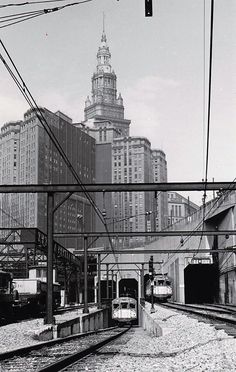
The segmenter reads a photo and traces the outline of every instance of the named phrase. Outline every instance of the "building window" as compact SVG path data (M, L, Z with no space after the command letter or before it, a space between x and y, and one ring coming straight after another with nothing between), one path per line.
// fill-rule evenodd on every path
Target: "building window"
M181 216L181 206L179 206L179 216Z

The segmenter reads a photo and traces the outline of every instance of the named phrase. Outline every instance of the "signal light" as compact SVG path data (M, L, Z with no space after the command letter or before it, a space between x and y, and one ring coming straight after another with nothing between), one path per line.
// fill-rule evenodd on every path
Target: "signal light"
M154 270L153 263L153 256L150 256L149 265L149 275L152 281L153 277Z
M152 0L145 0L145 17L151 17L153 14L152 4Z

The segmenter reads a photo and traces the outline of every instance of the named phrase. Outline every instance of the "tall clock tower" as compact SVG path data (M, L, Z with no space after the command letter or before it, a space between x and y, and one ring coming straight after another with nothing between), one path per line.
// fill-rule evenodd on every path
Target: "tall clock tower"
M100 45L97 54L97 63L96 70L92 77L92 83L91 100L88 95L85 104L85 108L84 112L85 116L85 123L93 122L93 134L97 141L98 142L109 142L113 140L113 138L129 136L129 130L130 120L124 119L124 111L123 100L121 94L117 95L117 78L115 73L111 66L111 54L107 42L105 30L103 29ZM106 136L101 136L101 131L106 130ZM99 135L96 135L96 131L98 131Z

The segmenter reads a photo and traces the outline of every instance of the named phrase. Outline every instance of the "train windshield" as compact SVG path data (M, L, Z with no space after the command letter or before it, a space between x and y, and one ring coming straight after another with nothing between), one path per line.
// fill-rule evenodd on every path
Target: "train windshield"
M158 284L160 285L164 285L164 280L158 280Z
M113 306L114 309L116 309L120 306L119 305L118 303L114 303Z
M135 308L135 304L134 303L130 303L130 308Z
M122 310L123 309L127 309L128 307L128 303L126 302L122 302L121 305Z

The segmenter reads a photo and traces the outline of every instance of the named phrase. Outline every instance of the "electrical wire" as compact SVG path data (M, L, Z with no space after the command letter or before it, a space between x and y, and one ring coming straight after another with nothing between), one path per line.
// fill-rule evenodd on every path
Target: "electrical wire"
M224 193L223 192L219 198L217 198L211 207L208 211L204 218L202 218L200 222L198 224L187 237L185 237L181 244L179 244L176 248L176 250L181 250L181 249L186 242L194 235L194 232L200 229L204 223L206 218L211 212L215 207L217 203L218 204L217 208L214 210L217 210L221 205L224 201L224 197L226 197L231 193L230 184L228 188ZM169 256L166 262L166 263L175 255L173 254ZM232 186L233 187L236 180L236 177L232 182L231 184ZM194 253L193 258L195 257L197 253ZM200 243L197 249L199 250L200 246Z
M67 0L43 0L39 1L29 1L16 4L18 3L12 3L1 5L0 4L0 8L13 7L18 6L16 7L28 5L33 5L49 3L53 3L57 2L56 3L64 1L69 1Z
M20 82L13 72L1 54L0 53L0 58L22 94L29 105L36 115L49 137L51 139L62 158L75 179L81 187L85 195L89 201L94 210L98 217L101 221L104 226L109 238L110 245L114 255L115 255L113 244L105 221L102 213L97 206L81 181L78 175L70 161L64 151L52 130L47 122L45 117L35 101L32 95L24 81L16 66L1 39L0 38L0 42L7 56L14 68L20 80Z
M206 187L208 179L208 175L209 155L210 135L210 131L211 111L211 98L212 88L211 90L212 84L212 66L213 46L213 41L214 21L214 0L211 0L211 6L210 27L210 45L209 66L209 73L208 94L208 107L207 128L207 139L206 152L205 173L205 180L204 178L205 186L203 198L204 198L204 202L205 204L206 194Z
M205 27L206 19L206 4L205 0L204 0L203 5L203 110L202 114L203 126L203 171L204 173L205 164L205 112L206 92L206 25ZM204 174L203 175L203 180L204 178Z
M12 14L5 16L0 17L0 19L2 19L1 23L6 23L5 25L1 26L0 25L0 29L8 27L12 25L26 21L30 19L44 15L55 12L61 10L62 10L68 7L74 6L93 1L94 0L83 0L79 1L67 4L57 7L45 9L41 9L34 11L22 13L18 13ZM23 18L23 19L13 22L10 21L14 20L19 18Z
M24 22L25 21L30 20L30 19L38 17L39 15L43 15L42 14L38 14L34 15L26 17L17 17L20 18L25 18L14 22L12 22L2 26L0 26L0 29L8 27L12 25L13 25ZM0 23L7 22L9 22L9 20L7 21L1 21Z
M197 255L201 245L203 237L203 233L204 223L206 216L205 217L206 209L206 199L207 195L206 192L208 177L209 154L210 136L210 130L211 108L211 94L212 88L211 90L212 84L212 57L213 43L214 9L214 0L211 0L211 5L210 28L210 44L209 67L209 71L208 94L208 104L207 127L206 148L205 171L205 176L204 181L205 183L203 197L202 202L203 200L203 212L202 233L199 242L197 252L193 255L193 259ZM203 67L204 72L203 77L203 126L205 126L205 0L204 0L203 25L204 23L203 42L203 60L204 58Z

